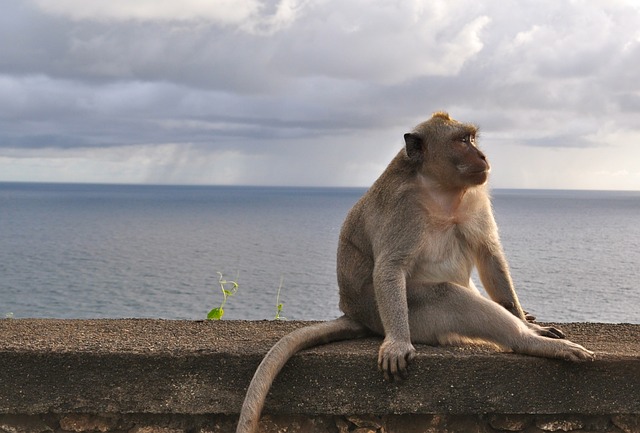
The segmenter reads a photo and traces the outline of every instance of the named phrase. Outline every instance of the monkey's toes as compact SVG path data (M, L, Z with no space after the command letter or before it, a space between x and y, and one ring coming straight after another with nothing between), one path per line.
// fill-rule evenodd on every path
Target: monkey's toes
M579 351L578 356L580 359L578 360L586 361L590 360L591 361L595 360L596 356L594 352L588 350L583 348L583 350Z

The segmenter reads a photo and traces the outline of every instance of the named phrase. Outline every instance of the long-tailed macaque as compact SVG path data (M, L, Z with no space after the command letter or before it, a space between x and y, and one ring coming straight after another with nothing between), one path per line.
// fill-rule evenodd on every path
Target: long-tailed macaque
M404 136L405 145L378 179L350 211L340 233L337 257L337 270L342 316L337 319L297 330L283 337L268 353L258 368L251 382L242 408L237 433L255 432L267 393L275 377L289 358L299 350L328 342L376 334L384 337L378 356L378 366L387 379L403 377L408 364L415 355L413 343L436 344L453 344L471 340L486 341L516 353L576 361L594 358L593 352L565 339L558 329L538 325L528 321L516 295L501 245L486 186L490 166L485 156L476 145L477 127L452 120L447 113L439 112ZM469 277L475 265L490 300L481 295Z

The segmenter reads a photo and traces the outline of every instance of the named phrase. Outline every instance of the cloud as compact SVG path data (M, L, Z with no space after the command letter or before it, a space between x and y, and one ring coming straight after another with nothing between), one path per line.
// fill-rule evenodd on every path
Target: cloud
M292 80L321 76L341 80L363 80L369 82L391 84L424 75L456 75L463 65L482 50L481 32L490 20L487 16L475 14L462 4L452 3L447 9L436 3L403 2L396 5L359 0L346 3L334 1L302 2L283 0L270 7L252 0L216 3L214 8L210 3L192 0L178 3L165 1L91 1L67 0L56 2L41 0L36 3L37 8L24 11L42 23L40 32L49 36L45 45L55 45L56 56L46 67L47 73L86 79L167 80L180 84L242 92L259 92L290 85ZM18 58L17 62L28 64L32 59ZM26 32L16 27L18 33Z
M454 4L447 10L437 3L427 2L420 3L402 2L394 4L381 2L373 3L362 0L347 3L341 2L316 3L291 30L296 32L296 38L283 35L274 52L273 65L288 76L303 77L321 76L343 80L361 80L370 83L394 85L416 77L428 75L456 75L464 64L482 50L483 46L479 34L490 19L485 16L475 16L459 4Z
M76 22L90 21L103 23L116 22L151 22L170 23L177 29L180 23L189 25L200 24L214 24L220 26L235 26L239 29L251 34L269 35L279 31L294 22L304 3L297 0L280 0L276 5L269 5L256 0L217 0L214 4L204 0L187 0L179 2L168 0L138 0L134 2L125 0L63 0L59 1L43 0L36 0L36 5L46 13L70 19Z
M485 145L500 149L500 142L518 147L524 166L543 148L561 162L577 156L572 152L614 148L620 139L637 136L640 105L640 12L635 2L535 1L502 4L466 0L451 2L413 1L401 2L269 0L203 1L33 0L8 4L0 18L0 154L15 161L24 153L25 171L37 152L61 151L59 161L69 161L72 153L89 166L93 154L96 167L107 154L131 153L131 157L104 165L115 173L117 163L129 168L117 175L142 181L219 182L221 178L250 183L349 184L369 182L401 144L401 134L437 110L449 110L454 117L480 124ZM627 159L612 158L622 166L600 171L636 173L632 163L640 151L629 147ZM217 177L205 170L208 163L219 173L244 173ZM135 176L133 166L147 167Z
M94 21L209 21L222 24L239 24L256 14L260 9L260 2L253 0L217 0L214 7L210 2L202 0L183 0L179 2L168 0L137 0L133 2L125 0L92 0L88 1L78 0L36 0L36 5L44 12L69 18L75 21L93 20Z

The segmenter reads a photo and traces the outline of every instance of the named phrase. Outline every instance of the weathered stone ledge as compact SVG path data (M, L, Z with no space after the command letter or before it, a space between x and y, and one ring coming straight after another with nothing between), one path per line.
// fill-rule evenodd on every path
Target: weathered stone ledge
M480 431L553 431L585 431L640 432L640 325L575 323L558 325L575 341L598 353L594 362L572 363L497 352L487 347L440 347L420 346L407 381L387 384L375 367L379 340L374 338L330 344L302 352L290 361L274 384L265 409L265 423L285 422L290 427L264 427L265 431L372 432L427 432L462 431L451 426L473 421ZM169 419L174 424L147 421L154 429L188 425L183 432L231 431L251 376L266 351L280 337L307 322L257 322L231 321L209 322L149 320L62 320L0 319L0 429L9 432L58 430L63 431L130 431L141 426L131 419ZM26 431L16 419L41 426ZM107 419L108 423L90 428L93 421Z

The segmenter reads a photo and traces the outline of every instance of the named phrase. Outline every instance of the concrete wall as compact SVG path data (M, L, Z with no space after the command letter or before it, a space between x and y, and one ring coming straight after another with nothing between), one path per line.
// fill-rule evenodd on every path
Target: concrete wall
M372 338L326 345L297 354L280 374L270 394L262 421L262 432L370 433L375 432L483 432L518 431L530 433L552 431L640 433L640 325L608 324L558 324L571 338L598 353L594 362L572 363L497 352L489 347L440 347L420 346L407 381L386 384L375 366L380 339ZM254 322L232 321L210 322L146 320L54 320L0 319L0 432L70 432L189 433L232 432L247 384L262 356L278 338L305 322Z

